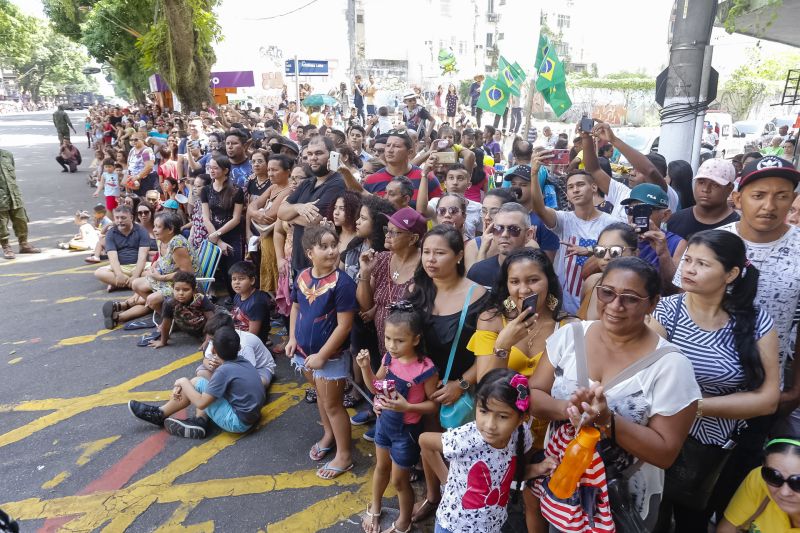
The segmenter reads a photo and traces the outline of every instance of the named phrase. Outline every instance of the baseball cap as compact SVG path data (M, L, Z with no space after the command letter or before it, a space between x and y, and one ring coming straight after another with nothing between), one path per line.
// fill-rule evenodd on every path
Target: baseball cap
M402 100L404 101L412 99L416 100L418 98L417 97L416 93L412 92L408 92L403 95Z
M397 227L403 230L417 234L420 238L427 232L427 223L426 218L419 213L415 209L408 207L404 207L393 214L388 220L390 222Z
M169 199L164 202L163 202L162 206L163 208L174 209L178 209L179 207L179 203L174 199Z
M788 160L775 156L766 156L758 160L753 161L743 168L742 173L738 188L740 190L745 186L761 178L774 177L784 178L791 181L795 187L800 181L800 174Z
M374 143L379 144L384 144L388 141L389 135L385 133L384 133L375 137Z
M657 185L649 183L644 183L636 186L631 190L629 198L622 200L619 204L626 205L635 201L639 201L645 204L658 208L669 208L669 202L667 193Z
M507 170L504 176L504 181L510 181L513 176L517 176L527 181L531 181L531 166L522 164L511 167Z
M275 153L279 153L281 147L286 147L295 152L295 154L299 154L299 149L296 143L290 139L280 136L276 142L272 144L272 151Z
M702 178L709 179L722 186L726 186L733 183L736 178L736 171L732 163L728 160L717 158L712 158L704 162L699 168L693 180Z

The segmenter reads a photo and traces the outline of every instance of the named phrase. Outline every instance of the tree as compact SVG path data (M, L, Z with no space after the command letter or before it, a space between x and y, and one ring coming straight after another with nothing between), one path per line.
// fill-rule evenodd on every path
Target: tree
M3 65L10 66L16 63L22 58L29 54L32 45L29 30L33 23L33 19L19 11L18 7L7 0L0 0L0 70Z
M735 120L741 120L747 118L751 109L758 107L768 99L778 95L783 87L788 70L800 64L800 54L794 52L782 53L763 58L758 48L753 48L747 51L747 60L733 71L728 80L724 83L719 100L724 108L728 110Z

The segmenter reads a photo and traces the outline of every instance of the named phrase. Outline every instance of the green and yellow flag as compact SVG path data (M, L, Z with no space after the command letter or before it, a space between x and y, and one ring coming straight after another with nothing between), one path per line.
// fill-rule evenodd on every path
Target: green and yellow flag
M512 65L505 58L501 56L498 65L498 78L509 88L510 92L517 96L520 96L520 89L525 80L525 73L516 63Z
M566 89L565 83L561 83L554 86L542 93L545 100L550 105L557 117L559 117L571 107L572 103Z
M539 65L536 86L537 90L541 92L556 85L565 83L566 77L564 66L555 53L555 49L552 46L547 48L547 52L542 61Z
M544 99L552 108L558 118L571 107L572 103L566 90L566 76L563 64L556 55L555 50L545 35L540 34L536 60L537 72L536 89L542 94Z
M482 87L480 96L476 105L483 110L498 114L503 114L507 106L511 91L509 87L504 83L502 79L497 79L487 76Z
M539 69L544 58L548 53L550 45L549 40L545 34L540 34L540 35L535 62L534 64L537 70Z

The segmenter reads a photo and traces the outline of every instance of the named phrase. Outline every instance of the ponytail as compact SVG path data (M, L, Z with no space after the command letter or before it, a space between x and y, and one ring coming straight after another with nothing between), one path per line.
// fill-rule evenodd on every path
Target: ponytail
M516 462L514 480L516 483L516 489L513 493L511 499L512 503L517 503L520 494L524 485L523 479L526 467L525 456L525 435L524 433L527 429L525 425L521 424L517 430L517 438L515 454L516 454Z
M760 356L755 338L755 327L757 315L754 302L758 287L759 271L746 259L746 248L742 239L735 234L724 230L706 230L694 234L689 240L688 245L699 244L706 246L711 250L726 272L730 272L736 266L740 271L739 276L728 287L720 305L733 319L732 331L735 345L745 376L745 390L755 390L763 384L765 377L765 371Z

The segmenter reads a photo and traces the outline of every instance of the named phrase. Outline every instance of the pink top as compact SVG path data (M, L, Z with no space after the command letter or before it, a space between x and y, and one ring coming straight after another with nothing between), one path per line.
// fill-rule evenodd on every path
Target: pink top
M414 385L413 381L424 373L428 371L435 366L429 357L424 357L422 361L416 360L412 363L406 364L391 356L391 360L388 368L397 377L407 382L411 383L406 399L410 404L418 404L424 402L426 398L423 382ZM403 417L404 424L415 424L421 420L421 413L404 412Z

